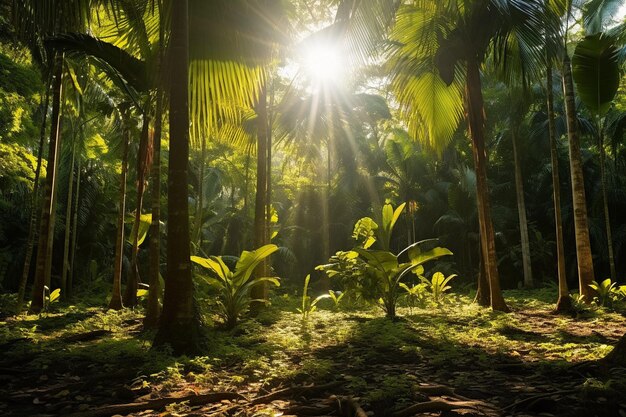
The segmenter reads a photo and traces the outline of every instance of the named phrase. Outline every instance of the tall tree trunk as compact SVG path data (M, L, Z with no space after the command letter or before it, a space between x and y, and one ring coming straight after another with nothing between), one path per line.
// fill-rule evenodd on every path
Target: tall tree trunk
M161 191L160 176L161 163L160 159L162 128L162 95L160 89L157 89L156 108L154 132L153 162L151 170L152 188L152 216L150 228L150 247L149 288L147 312L144 321L144 326L148 328L153 328L157 325L161 311L160 310L159 297L161 292L160 277L160 204Z
M244 194L243 211L245 220L247 223L249 212L249 206L248 202L249 198L248 191L249 193L250 172L251 150L248 148L246 155L245 165ZM242 242L244 249L249 243L248 241L249 237L249 227L244 227Z
M204 181L205 173L206 151L206 142L208 139L203 138L201 145L201 152L198 175L198 186L195 213L194 236L193 241L196 246L196 252L200 254L200 250L202 241L202 220L204 201Z
M584 297L584 301L588 303L592 302L595 292L590 286L594 278L594 270L590 243L583 172L583 166L576 118L574 89L571 71L571 64L569 56L565 54L563 62L563 86L569 144L570 164L575 232L576 249L577 257L580 295Z
M30 274L30 267L33 255L34 243L36 237L37 217L37 206L42 161L43 157L43 150L45 139L47 115L49 103L50 79L48 79L42 104L42 120L40 130L40 137L38 149L37 160L31 202L31 212L29 224L29 230L27 240L27 246L22 275L20 279L18 290L18 294L16 306L16 314L20 314L22 311L27 282Z
M164 303L158 331L154 341L154 346L170 345L175 355L196 352L199 348L199 324L194 298L194 286L191 272L188 197L189 124L188 81L189 44L188 33L188 0L177 0L171 9L170 62L170 110L169 114L170 126L170 152L168 172L168 211L167 234L167 274L165 282Z
M483 307L490 307L490 296L489 285L485 268L485 264L483 258L483 253L482 248L479 252L479 267L477 281L477 291L474 302Z
M272 227L271 229L272 207L272 123L273 117L272 110L275 104L275 93L274 84L272 80L270 91L270 98L267 113L267 122L266 127L267 137L266 182L266 220L265 231L266 235L265 240L267 244L271 243ZM272 266L270 256L264 259L266 275L271 275L271 270ZM265 292L266 300L269 299L269 286L265 283Z
M484 135L484 104L482 96L479 63L477 59L468 59L467 65L466 104L466 110L472 145L473 156L475 165L477 185L477 196L479 224L481 239L481 246L486 273L490 288L490 302L493 310L508 312L509 310L502 295L497 268L497 260L495 242L495 234L491 217L486 167L487 163Z
M113 276L113 283L112 296L108 308L115 310L119 310L123 308L122 293L121 287L122 275L123 255L125 241L124 236L124 229L125 209L127 176L128 164L129 140L130 132L124 125L123 138L122 161L120 180L119 209L117 227L114 265Z
M564 248L563 230L561 214L560 191L559 166L555 125L554 106L552 78L552 67L548 64L547 71L547 104L548 118L549 136L551 155L551 161L554 211L557 253L558 286L559 292L556 307L556 312L569 312L572 308L572 304L567 283Z
M524 283L524 288L534 288L531 263L529 236L523 184L523 179L521 169L521 163L518 146L518 141L516 127L512 128L512 138L514 158L515 182L520 232L520 236L522 252Z
M267 197L267 168L268 144L267 89L265 85L259 95L259 99L256 109L258 119L257 134L257 173L254 222L255 242L255 249L267 244L266 219ZM266 283L262 283L253 287L251 293L252 299L259 300L263 300L267 299L268 287ZM260 277L267 276L266 262L262 261L257 267L255 271L256 276ZM257 310L262 307L260 303L256 302L252 304L253 310Z
M36 269L32 298L30 309L31 313L40 313L44 306L44 289L50 282L52 250L54 231L54 215L55 211L58 156L61 139L61 104L62 96L63 54L57 52L54 63L54 78L52 84L53 93L50 138L48 152L47 175L44 190L44 198L42 206L37 254Z
M131 263L124 296L124 302L125 306L133 308L137 305L137 290L140 280L138 260L139 246L139 227L140 227L144 193L146 182L146 177L150 166L150 162L152 155L152 139L150 129L150 119L149 106L145 105L139 150L138 154L137 173L137 192L135 216L131 235L133 239L131 253Z
M616 281L617 277L614 253L613 244L612 231L610 217L608 195L607 191L606 170L606 155L604 145L604 132L602 127L598 129L599 133L598 138L598 143L600 155L600 166L604 214L608 251L611 281Z
M69 268L69 256L71 236L72 231L71 226L73 199L74 172L76 155L75 157L76 150L74 144L72 144L72 151L69 179L69 186L68 190L65 223L64 245L63 256L63 262L61 280L61 296L63 300L67 300L67 280Z
M72 225L74 232L72 235L71 249L70 266L69 274L67 284L67 299L71 298L73 291L73 282L75 266L75 259L77 243L78 219L79 204L80 200L81 170L81 160L79 157L77 167L76 184L76 188L74 206Z

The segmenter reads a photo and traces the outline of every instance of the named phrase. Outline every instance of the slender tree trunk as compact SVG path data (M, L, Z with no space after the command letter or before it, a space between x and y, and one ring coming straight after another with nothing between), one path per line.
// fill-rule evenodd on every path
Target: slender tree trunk
M160 176L161 164L160 159L162 128L162 95L160 89L157 90L155 124L154 133L153 162L151 170L152 186L152 216L150 228L150 247L149 288L147 312L144 321L144 326L148 328L153 328L157 326L161 310L159 302L159 297L161 293L160 272L160 205L161 189Z
M247 223L249 213L249 203L248 205L249 195L250 169L250 159L251 161L250 149L248 149L246 155L245 166L244 193L243 212ZM249 229L250 228L246 227L244 229L242 243L243 247L247 247L248 243Z
M204 180L205 172L206 150L206 139L202 139L201 148L201 152L198 176L198 186L195 213L194 237L193 241L197 247L196 252L200 252L202 240L202 221L204 201Z
M483 258L482 250L479 250L479 263L477 291L474 302L478 303L481 307L490 307L490 296L489 285L485 268L485 264Z
M170 152L168 172L168 211L167 234L167 274L165 282L164 303L158 331L155 337L154 346L170 345L175 355L193 353L199 350L199 324L194 298L194 287L191 270L188 194L189 125L188 80L189 45L188 32L188 0L177 0L171 9L170 62Z
M113 283L112 296L108 308L115 310L119 310L123 308L122 293L121 289L123 256L125 240L124 235L125 204L126 198L126 190L128 163L129 143L130 132L124 126L123 137L122 162L120 181L119 208L117 227L114 265L113 276Z
M547 71L547 105L548 117L549 137L551 153L551 162L553 189L554 212L556 235L557 257L558 283L559 292L556 307L556 312L571 312L572 306L567 283L564 248L563 230L561 214L560 191L559 166L555 125L553 92L552 79L552 67L548 64Z
M590 285L594 279L594 270L590 243L583 172L583 166L576 118L574 89L571 71L571 65L569 56L565 54L563 65L563 85L569 142L570 164L576 245L580 295L584 297L585 302L591 303L595 294Z
M255 249L267 244L266 219L267 197L267 179L268 133L267 129L268 125L267 108L267 87L264 86L259 95L259 100L256 110L259 124L257 128L257 179L255 203L254 228L255 234ZM254 286L251 292L252 299L259 300L266 300L268 288L265 282ZM261 262L257 267L255 271L256 276L261 277L268 275L265 262ZM261 308L261 303L253 303L254 310Z
M606 155L604 145L604 135L603 128L599 128L598 142L600 157L600 166L603 201L604 214L608 251L609 262L611 278L612 281L616 281L617 277L614 253L613 244L612 231L610 217L608 195L607 191L606 170Z
M272 127L273 113L271 113L275 103L275 95L274 84L272 80L270 91L270 97L268 109L266 129L267 135L267 141L266 180L266 210L265 241L267 244L271 243L272 227L271 229L272 207ZM264 259L266 275L271 275L271 270L272 266L270 256ZM265 299L269 300L269 286L265 283Z
M42 107L42 120L40 130L40 137L38 149L37 160L31 202L31 214L29 224L29 230L27 240L27 245L22 276L20 278L16 308L16 314L20 314L22 311L28 277L30 273L30 267L33 255L34 243L36 237L37 217L37 206L42 161L43 157L43 150L45 139L47 115L49 103L50 79L46 84L45 92Z
M64 249L63 254L63 263L61 279L61 296L63 300L67 300L67 280L69 268L69 255L71 236L72 231L71 226L73 199L74 170L75 166L75 156L76 150L74 144L72 144L72 152L69 179L69 183L65 221Z
M68 300L72 296L73 292L73 283L75 264L75 257L77 244L78 220L78 215L80 198L81 172L81 160L79 157L77 166L76 185L74 208L72 224L72 229L75 231L72 235L70 267L67 285Z
M516 127L512 128L512 138L514 158L515 182L520 232L524 279L524 288L534 288L531 263L529 236L523 184L523 179L521 169L521 163L518 146L518 139L516 133Z
M55 57L54 68L54 78L52 84L53 93L51 123L46 182L44 188L44 200L42 206L37 254L36 269L30 312L35 313L40 313L44 306L44 296L45 288L50 282L52 251L54 228L54 216L55 210L58 156L61 139L61 106L62 94L63 54L58 52Z
M484 135L484 105L481 88L479 62L475 59L469 59L467 63L467 80L466 91L467 108L466 108L468 123L472 140L472 148L475 166L477 183L477 197L482 253L490 289L490 296L491 306L493 310L508 312L509 310L502 295L497 267L497 259L495 243L495 234L491 217L486 167L487 163Z
M137 305L137 290L140 280L138 260L139 246L139 231L147 173L152 155L152 150L150 130L150 122L149 105L146 106L142 128L140 144L138 156L137 189L137 194L135 216L132 233L133 238L131 256L130 272L127 281L124 297L124 302L125 306L133 308Z

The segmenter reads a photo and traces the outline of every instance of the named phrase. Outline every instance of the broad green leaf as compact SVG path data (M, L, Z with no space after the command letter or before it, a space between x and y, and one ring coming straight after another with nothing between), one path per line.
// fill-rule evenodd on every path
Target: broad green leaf
M216 257L205 258L196 256L191 256L191 261L196 263L212 271L217 275L223 280L226 280L228 275L230 271L220 258Z
M50 293L49 300L50 303L57 301L60 297L61 289L59 288L57 288Z
M241 282L245 282L248 280L254 269L262 260L278 250L278 246L273 244L269 244L252 251L244 251L236 264L235 273L236 279L241 280Z
M394 212L393 215L389 229L390 230L392 230L399 217L404 209L406 205L406 203L403 203L397 207Z
M148 295L148 290L144 289L138 289L136 293L136 296L139 298L143 297L147 295Z
M446 248L441 247L437 247L427 251L423 252L414 258L410 258L411 262L415 265L420 265L432 260L448 255L454 255L451 251Z
M398 267L398 261L396 256L392 253L388 251L374 250L369 250L358 248L356 250L367 263L383 272L389 273Z
M141 246L147 236L152 220L152 213L142 214L141 213L140 218L139 226L137 230L138 238L138 246ZM128 239L129 244L133 244L135 236L134 217L133 218L133 227L131 227L131 233Z
M618 89L620 80L620 71L618 59L618 53L614 38L605 34L600 33L586 37L577 44L572 60L572 73L577 89L578 95L587 108L594 114L602 116L608 111Z

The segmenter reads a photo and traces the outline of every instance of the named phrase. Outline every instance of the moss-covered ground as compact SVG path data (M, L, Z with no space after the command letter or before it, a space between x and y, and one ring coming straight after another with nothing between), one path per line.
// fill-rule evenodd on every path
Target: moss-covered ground
M135 411L129 415L249 415L290 415L346 414L342 411L329 412L328 404L350 395L365 411L378 416L391 415L411 405L431 400L472 402L466 409L408 414L412 415L626 416L626 368L603 369L593 362L605 355L626 329L626 318L621 314L602 309L583 310L576 317L555 315L551 312L556 295L550 290L510 291L505 294L513 313L495 313L472 304L468 296L451 295L443 305L424 308L400 308L398 320L389 320L375 307L334 311L330 300L304 322L296 311L299 299L287 296L276 296L272 306L253 320L246 320L230 331L218 328L209 313L205 313L205 346L201 356L174 358L165 351L150 350L153 333L142 329L142 310L107 311L97 306L54 304L46 314L3 318L0 322L0 416L59 415L90 415L91 410L110 404L133 403L177 395L211 392L237 392L243 397L196 405L191 402L174 402L159 409ZM320 385L335 381L333 388L305 395L291 393L255 403L248 400L292 386Z

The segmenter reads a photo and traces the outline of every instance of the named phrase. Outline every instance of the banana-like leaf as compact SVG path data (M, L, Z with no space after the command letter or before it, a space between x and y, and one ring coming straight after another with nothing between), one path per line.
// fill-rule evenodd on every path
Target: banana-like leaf
M218 276L221 280L226 281L231 271L230 270L219 257L213 257L206 258L195 256L191 256L191 261L200 265L208 269Z
M620 80L620 73L618 57L618 51L616 47L614 38L605 34L599 33L585 38L577 44L572 59L572 73L581 100L592 113L602 116L608 111L618 89Z
M264 259L278 250L278 246L273 244L269 244L252 251L244 251L236 265L233 279L242 283L247 282L255 267Z
M388 251L376 250L369 250L360 248L356 248L355 250L368 264L382 272L389 273L398 267L398 260L396 256L392 253Z
M152 213L147 214L142 214L140 217L140 221L139 226L137 231L138 237L138 247L144 242L150 227L152 220ZM135 236L134 235L134 226L131 229L131 234L128 239L128 243L133 244ZM133 219L134 222L134 216Z
M442 257L442 256L453 255L453 254L449 249L441 247L436 247L430 250L413 255L415 256L409 259L413 265L421 265L429 261ZM409 252L409 256L412 254Z
M51 292L49 298L49 302L52 303L56 301L60 298L61 290L59 287Z

